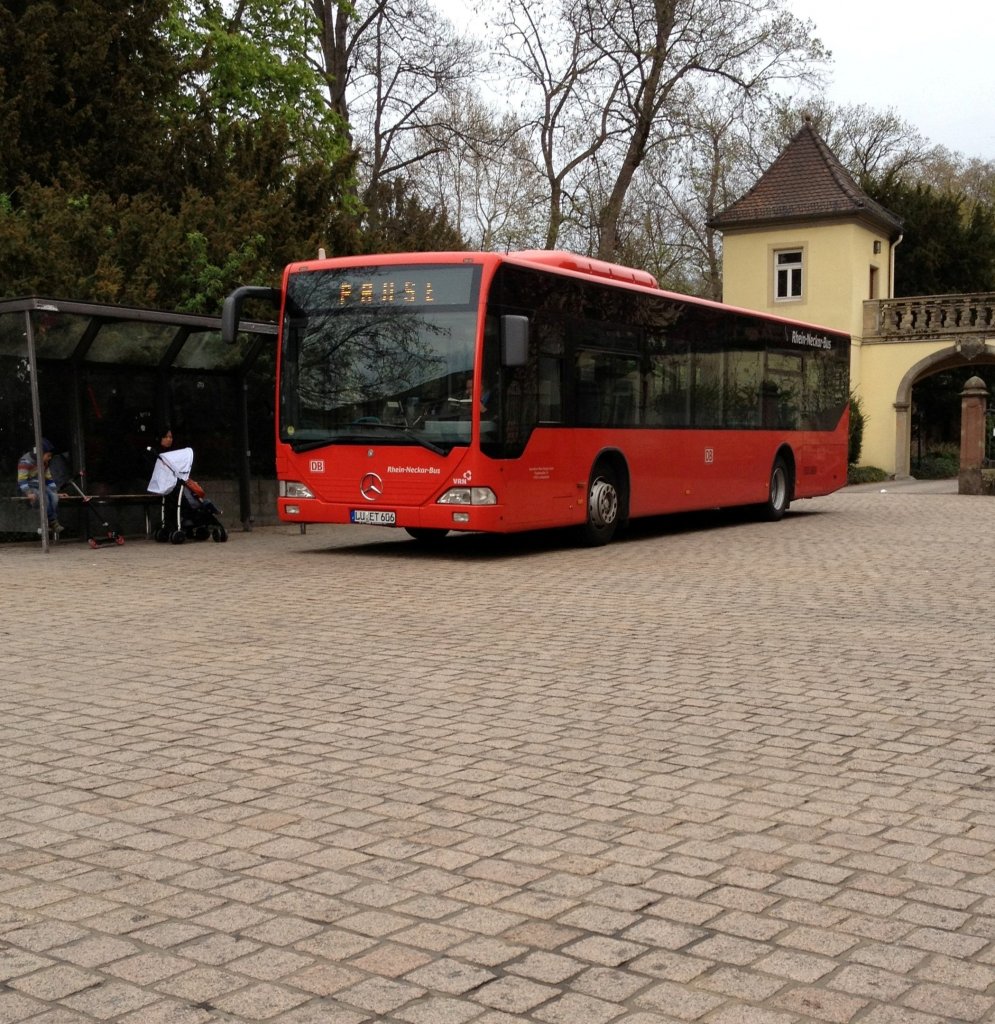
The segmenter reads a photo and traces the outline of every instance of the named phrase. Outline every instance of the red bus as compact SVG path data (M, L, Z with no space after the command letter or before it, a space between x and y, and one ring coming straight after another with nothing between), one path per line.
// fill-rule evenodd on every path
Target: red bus
M827 494L846 484L850 337L837 331L662 291L651 274L561 252L529 251L514 253L413 253L314 260L288 266L281 289L239 288L225 301L224 336L234 338L243 301L264 298L279 302L281 314L277 376L277 467L279 517L288 523L358 523L403 528L417 539L436 540L451 531L509 532L576 525L589 544L606 544L629 518L729 506L753 506L764 519L780 520L792 500Z

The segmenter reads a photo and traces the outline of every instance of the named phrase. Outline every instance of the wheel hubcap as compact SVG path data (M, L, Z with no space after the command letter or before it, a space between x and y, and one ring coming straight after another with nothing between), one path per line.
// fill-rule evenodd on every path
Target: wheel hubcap
M599 478L592 483L589 499L589 513L591 521L596 527L606 527L614 523L618 513L618 495L614 485L603 479Z
M771 505L776 509L781 509L784 505L787 492L786 478L783 470L779 468L773 474L771 482L771 491L770 495Z

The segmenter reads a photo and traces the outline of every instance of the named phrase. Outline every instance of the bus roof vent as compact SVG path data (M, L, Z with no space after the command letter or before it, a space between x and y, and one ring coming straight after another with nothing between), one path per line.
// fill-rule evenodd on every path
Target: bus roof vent
M615 264L605 261L583 256L560 250L527 250L507 253L509 257L597 277L627 282L658 289L659 285L654 276L648 272Z

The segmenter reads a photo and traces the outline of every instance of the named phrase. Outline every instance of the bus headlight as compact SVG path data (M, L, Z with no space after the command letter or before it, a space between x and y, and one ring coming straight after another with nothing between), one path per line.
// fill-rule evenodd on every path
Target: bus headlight
M296 499L307 499L314 498L314 493L305 484L295 481L286 481L280 480L278 486L278 492L280 497Z
M487 487L456 487L448 490L438 499L438 503L449 505L497 505L496 497L493 491Z

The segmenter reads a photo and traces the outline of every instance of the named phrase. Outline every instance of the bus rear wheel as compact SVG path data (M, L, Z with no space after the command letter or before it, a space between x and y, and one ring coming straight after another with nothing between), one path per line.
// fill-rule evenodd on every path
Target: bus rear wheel
M787 462L782 455L775 459L771 473L769 484L767 501L757 509L764 520L772 522L781 520L790 505L790 473Z
M587 500L587 515L582 535L585 543L591 546L605 545L613 539L620 524L622 513L622 497L616 474L610 466L605 463L599 463L592 472L589 484Z

